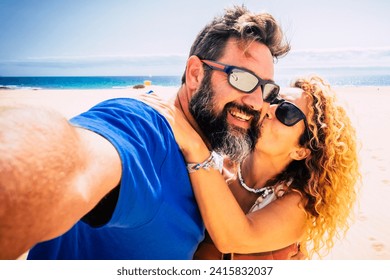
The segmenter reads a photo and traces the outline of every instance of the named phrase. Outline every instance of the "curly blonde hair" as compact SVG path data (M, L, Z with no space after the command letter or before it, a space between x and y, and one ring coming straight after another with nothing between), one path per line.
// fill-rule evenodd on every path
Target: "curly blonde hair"
M313 76L306 78L300 78L293 82L291 86L301 88L308 97L309 110L307 116L307 120L310 133L310 140L303 134L300 140L301 145L311 150L310 155L304 160L292 162L278 179L287 180L292 178L291 188L303 195L304 207L308 220L306 233L301 243L302 250L310 259L316 253L320 258L327 254L334 245L334 238L346 233L350 225L353 207L357 196L357 183L360 178L360 174L358 164L356 132L345 110L336 101L335 95L330 86L321 78L317 76Z

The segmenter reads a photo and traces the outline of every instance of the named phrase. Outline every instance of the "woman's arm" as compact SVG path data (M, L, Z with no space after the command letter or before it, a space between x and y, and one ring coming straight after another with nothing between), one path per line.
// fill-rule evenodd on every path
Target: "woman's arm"
M303 210L298 207L301 197L297 194L287 194L282 198L275 201L266 207L253 213L247 214L243 212L219 171L212 169L208 170L200 169L198 171L190 173L190 177L196 198L207 229L217 248L222 252L248 253L269 251L285 247L295 242L301 237L306 220ZM142 99L164 115L170 123L178 143L188 163L203 162L211 153L198 135L184 118L179 110L172 105L166 103L156 97L147 96Z
M113 146L106 140L93 132L74 127L63 117L56 112L35 108L22 107L18 108L0 107L0 253L0 259L10 259L18 257L37 243L63 234L96 205L102 197L118 184L121 174L121 168L119 156Z
M301 199L300 195L295 193L286 194L281 198L276 200L263 209L247 214L244 213L227 185L222 175L217 170L207 170L201 169L190 174L191 181L199 207L207 229L217 248L224 253L231 252L240 253L244 253L264 252L279 249L298 241L303 232L305 223L305 215L303 211L299 206ZM193 153L196 154L196 150L192 150Z

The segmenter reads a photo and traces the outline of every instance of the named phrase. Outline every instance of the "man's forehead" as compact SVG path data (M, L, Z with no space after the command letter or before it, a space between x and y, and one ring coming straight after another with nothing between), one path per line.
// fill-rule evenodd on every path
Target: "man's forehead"
M264 44L256 41L251 41L251 42L239 40L236 38L230 38L226 47L224 53L222 57L229 58L226 64L233 65L239 67L245 68L255 73L262 78L268 80L273 80L274 74L274 67L273 58L271 52L268 47Z

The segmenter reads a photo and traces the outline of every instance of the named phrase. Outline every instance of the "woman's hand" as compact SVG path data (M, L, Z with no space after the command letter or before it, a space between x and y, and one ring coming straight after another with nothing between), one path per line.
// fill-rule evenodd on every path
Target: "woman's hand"
M155 109L162 115L166 118L170 125L174 133L175 139L179 146L185 157L187 162L195 162L202 161L209 156L209 152L206 146L203 141L199 135L193 128L189 123L185 117L182 111L175 107L173 103L165 100L155 94L140 94L137 98Z

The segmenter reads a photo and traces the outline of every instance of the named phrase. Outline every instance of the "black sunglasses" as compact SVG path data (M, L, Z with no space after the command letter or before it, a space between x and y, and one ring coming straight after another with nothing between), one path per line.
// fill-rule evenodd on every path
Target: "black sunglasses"
M210 60L200 60L205 64L213 70L225 72L228 76L228 81L231 86L236 89L245 93L251 94L258 86L261 86L262 92L262 96L264 101L270 103L277 97L279 93L280 87L272 81L268 80L264 80L259 77L249 70L242 68L225 64Z
M276 118L283 124L290 127L302 120L304 121L307 139L310 139L310 132L308 126L307 120L305 114L294 104L283 99L277 98L270 104L278 104L277 109L276 107L275 114Z

